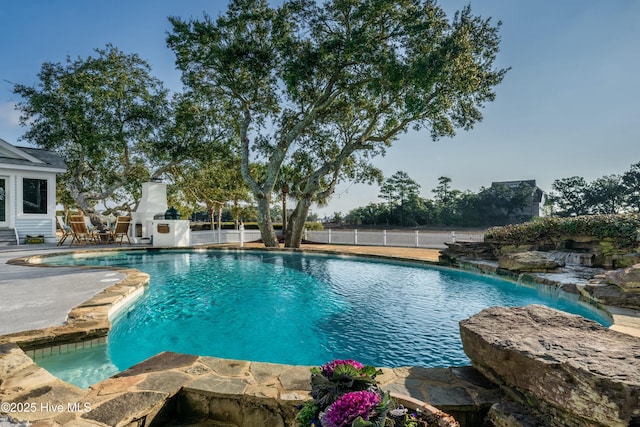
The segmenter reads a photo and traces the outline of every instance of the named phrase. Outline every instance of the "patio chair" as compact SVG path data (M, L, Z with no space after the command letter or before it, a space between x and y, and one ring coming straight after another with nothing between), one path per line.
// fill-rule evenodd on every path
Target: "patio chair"
M88 227L83 215L73 215L69 217L69 223L71 230L73 238L70 244L71 247L75 243L81 245L85 245L90 243L95 244L96 242L96 237L92 230L91 232Z
M130 246L131 244L128 234L128 230L131 222L131 217L125 216L119 216L116 221L114 229L109 232L110 236L108 237L115 243L122 244L125 237Z
M57 246L61 246L66 240L69 236L73 236L73 233L71 227L65 224L62 216L56 216L57 221L60 228L62 232L62 236L60 238L57 243Z

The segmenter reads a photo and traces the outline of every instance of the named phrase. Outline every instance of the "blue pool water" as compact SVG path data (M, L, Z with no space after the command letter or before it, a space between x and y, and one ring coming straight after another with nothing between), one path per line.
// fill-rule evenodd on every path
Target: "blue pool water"
M142 298L115 319L109 336L107 349L109 361L121 370L163 351L288 364L318 365L335 358L351 358L376 366L453 366L469 364L459 337L458 322L492 305L511 306L542 304L584 316L609 326L609 319L591 307L549 291L548 287L525 287L505 280L449 269L430 267L409 263L392 263L362 258L259 251L132 251L101 254L95 257L73 258L68 256L46 260L54 264L71 264L134 267L152 275L149 288ZM44 366L58 363L53 357L37 361Z

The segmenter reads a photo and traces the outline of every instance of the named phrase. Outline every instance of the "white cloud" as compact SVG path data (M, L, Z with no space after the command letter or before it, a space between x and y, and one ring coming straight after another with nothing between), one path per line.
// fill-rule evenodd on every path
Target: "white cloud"
M0 124L7 126L12 126L19 127L19 118L20 114L19 111L15 110L15 103L11 102L0 103Z
M0 138L1 138L13 144L17 142L20 136L24 133L24 129L19 124L20 112L15 110L15 104L12 102L7 102L3 103L0 103Z

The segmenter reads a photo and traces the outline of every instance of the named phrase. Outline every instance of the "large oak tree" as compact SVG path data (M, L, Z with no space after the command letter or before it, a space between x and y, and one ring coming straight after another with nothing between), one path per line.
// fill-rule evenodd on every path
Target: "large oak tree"
M18 84L14 85L14 92L22 97L16 108L21 111L21 124L29 127L22 138L38 146L56 151L66 162L68 170L61 178L64 187L77 206L90 216L95 224L100 224L94 208L97 203L106 199L126 198L142 180L149 178L148 153L153 145L158 143L158 132L165 122L168 110L167 93L160 81L151 76L149 65L137 55L125 53L108 44L105 49L95 49L96 55L85 58L67 59L65 64L47 62L42 65L38 83L33 86Z
M199 94L209 98L211 106L222 110L237 133L241 145L242 175L257 200L259 225L266 247L278 246L270 215L273 191L283 164L294 168L299 179L295 186L297 204L289 220L285 245L292 247L300 246L305 219L312 203L329 198L339 180L370 180L380 176L370 163L372 157L383 153L399 135L411 128L426 131L432 139L454 135L457 128L468 130L482 118L481 107L495 98L494 87L501 82L507 70L495 68L494 63L499 47L498 25L474 15L468 7L449 19L436 1L402 0L327 0L322 4L309 0L286 0L281 7L271 8L265 0L232 0L226 13L215 19L206 16L201 20L170 18L173 28L167 43L174 50L185 84ZM250 162L262 162L266 172L255 175L249 167Z

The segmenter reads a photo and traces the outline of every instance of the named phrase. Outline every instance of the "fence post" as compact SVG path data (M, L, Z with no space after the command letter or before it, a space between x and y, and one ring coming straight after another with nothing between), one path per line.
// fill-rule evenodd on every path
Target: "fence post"
M358 230L356 229L354 229L354 245L357 245L358 243Z
M308 229L305 228L304 231L304 240L308 241Z
M415 247L418 248L419 246L419 230L415 230Z
M243 247L244 245L244 236L245 230L243 222L242 224L241 222L239 226L240 236L240 247Z
M387 246L387 230L383 230L383 246Z
M456 242L456 238L455 231L452 231L451 235L452 241L452 243L455 243Z
M328 229L328 244L331 244L331 229Z

